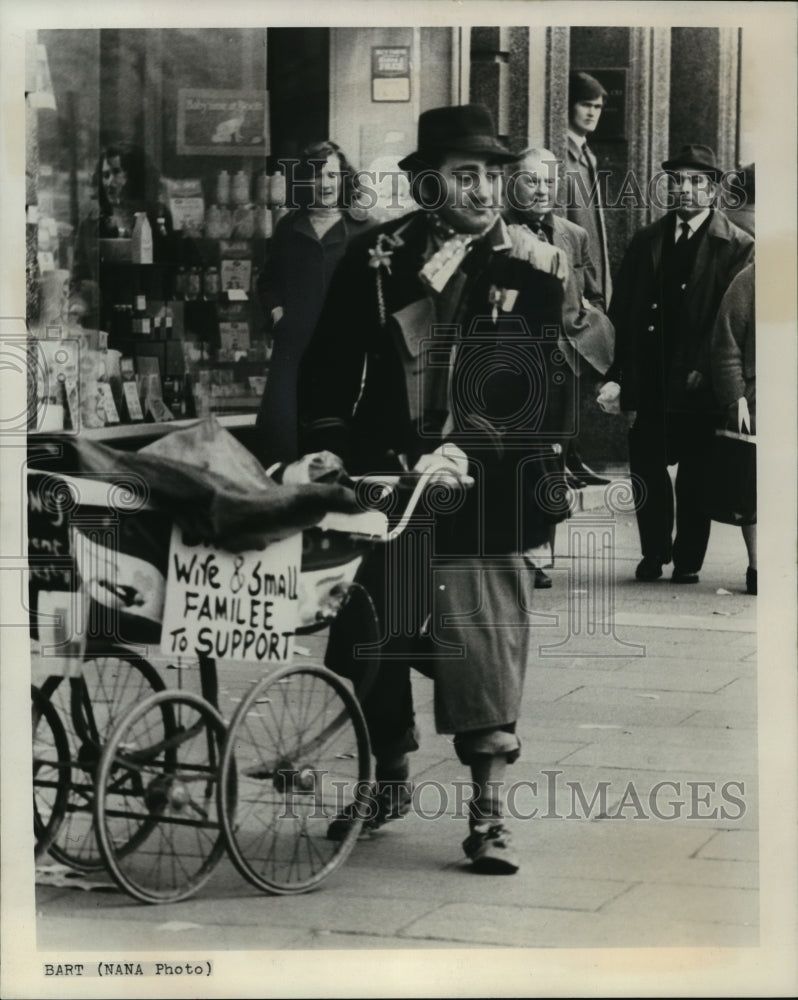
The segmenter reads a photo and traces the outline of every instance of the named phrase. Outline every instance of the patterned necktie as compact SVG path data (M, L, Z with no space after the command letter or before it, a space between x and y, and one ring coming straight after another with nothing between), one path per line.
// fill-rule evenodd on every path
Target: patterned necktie
M548 243L550 242L548 235L544 227L542 219L537 216L533 216L529 224L532 230L540 241Z

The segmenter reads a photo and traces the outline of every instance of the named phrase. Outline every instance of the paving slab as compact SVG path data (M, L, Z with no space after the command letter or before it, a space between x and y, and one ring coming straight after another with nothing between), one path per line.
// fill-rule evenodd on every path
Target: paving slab
M661 884L654 886L645 884L633 886L628 892L609 901L604 908L605 913L621 918L625 916L631 919L648 910L657 912L665 923L676 922L728 924L757 927L759 918L759 894L756 890L737 888L702 887L699 893L691 886Z
M597 947L754 946L758 943L758 930L742 925L704 924L676 921L664 927L656 918L631 920L607 915L589 915L523 907L480 906L471 904L449 904L404 928L403 936L445 941L460 940L477 943L485 941L495 945L531 948L540 947Z
M759 840L758 833L744 830L719 830L715 836L699 849L695 856L707 860L724 860L739 862L756 862L759 855Z

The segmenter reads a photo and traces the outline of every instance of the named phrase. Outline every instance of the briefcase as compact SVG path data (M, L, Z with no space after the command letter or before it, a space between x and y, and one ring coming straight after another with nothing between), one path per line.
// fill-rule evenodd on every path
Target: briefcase
M716 430L706 474L705 493L708 513L713 520L734 525L756 524L756 436L720 428Z

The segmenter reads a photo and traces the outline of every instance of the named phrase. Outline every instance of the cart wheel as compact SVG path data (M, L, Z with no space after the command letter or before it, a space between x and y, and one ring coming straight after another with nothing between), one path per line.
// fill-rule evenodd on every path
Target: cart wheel
M363 821L354 821L345 838L338 842L326 839L327 826L335 815L352 802L365 803L370 777L370 749L366 726L359 705L347 686L333 673L322 666L286 667L257 682L240 704L232 720L223 751L219 792L220 814L230 856L243 876L260 889L280 894L299 893L313 888L343 863L356 842Z
M70 773L71 767L69 747L66 733L56 710L36 687L32 687L33 783L33 796L35 851L35 858L39 859L46 852L53 841L65 816L70 789Z
M48 677L41 688L42 697L51 702L65 727L72 764L71 780L65 817L48 851L56 861L83 872L101 871L105 867L96 842L93 823L94 781L102 749L118 719L151 694L165 689L165 685L157 671L148 661L135 657L129 650L113 647L103 656L88 656L82 664L81 675L68 681L58 676Z
M102 752L96 780L96 827L100 850L115 882L133 897L146 903L173 902L187 898L206 882L225 849L217 812L218 763L226 729L220 715L208 702L192 692L165 691L149 697L119 721ZM164 726L165 716L170 718L169 726Z

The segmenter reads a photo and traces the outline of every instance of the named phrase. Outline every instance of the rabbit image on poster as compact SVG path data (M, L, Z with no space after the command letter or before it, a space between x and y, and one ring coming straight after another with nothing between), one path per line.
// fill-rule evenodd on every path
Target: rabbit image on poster
M212 137L211 141L218 144L227 143L242 143L244 140L241 130L245 117L242 113L241 115L228 119L220 123L216 128Z

